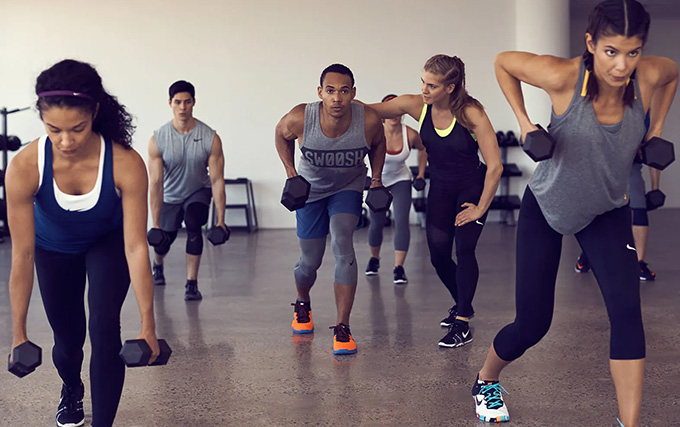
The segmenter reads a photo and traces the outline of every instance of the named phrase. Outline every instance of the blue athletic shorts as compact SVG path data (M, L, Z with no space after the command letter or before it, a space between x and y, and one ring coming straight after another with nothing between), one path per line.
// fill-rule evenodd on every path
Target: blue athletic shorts
M331 216L338 213L347 213L356 215L358 220L361 214L362 202L362 193L357 191L345 190L314 202L308 203L301 209L296 210L297 230L297 236L301 239L312 239L325 237L329 233Z

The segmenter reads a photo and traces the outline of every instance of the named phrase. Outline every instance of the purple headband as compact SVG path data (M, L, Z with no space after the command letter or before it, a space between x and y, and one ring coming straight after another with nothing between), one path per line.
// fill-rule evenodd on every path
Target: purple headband
M38 96L40 98L51 96L68 96L77 97L90 100L95 102L94 98L87 94L80 92L76 92L68 90L53 90L51 91L47 91L39 93Z

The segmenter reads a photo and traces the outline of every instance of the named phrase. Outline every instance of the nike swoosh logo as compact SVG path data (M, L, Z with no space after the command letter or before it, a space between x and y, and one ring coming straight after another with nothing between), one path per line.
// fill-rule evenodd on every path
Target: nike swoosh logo
M354 264L355 260L353 260L348 264L351 266Z
M194 139L195 143L196 142L202 141L201 140L199 137L198 139Z
M468 330L467 332L463 332L462 335L463 338L467 338L467 336L468 336L470 332Z
M480 225L485 225L482 223L478 220L475 221L475 222Z
M626 244L626 248L633 251L636 251L636 249L628 244Z
M477 406L479 406L483 403L484 399L485 398L481 398L481 399L477 397L475 397L475 399Z

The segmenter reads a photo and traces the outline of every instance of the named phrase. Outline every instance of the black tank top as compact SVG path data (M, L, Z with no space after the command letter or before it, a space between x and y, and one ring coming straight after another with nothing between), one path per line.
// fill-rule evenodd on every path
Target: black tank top
M468 184L477 183L484 180L485 168L478 158L478 145L468 129L464 127L454 118L451 127L444 131L435 129L431 115L432 106L425 104L421 115L419 132L424 145L427 150L431 180L455 181L459 184Z

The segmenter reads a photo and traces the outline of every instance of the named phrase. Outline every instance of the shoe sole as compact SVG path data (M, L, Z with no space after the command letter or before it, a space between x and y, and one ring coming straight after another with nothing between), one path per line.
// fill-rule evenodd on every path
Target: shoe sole
M348 355L357 353L357 351L356 349L352 350L347 350L344 349L340 350L333 350L333 354L336 355Z
M501 416L492 418L488 417L486 417L477 413L476 415L479 420L485 422L492 423L496 423L509 422L510 420L509 416Z
M439 347L450 348L456 348L461 347L473 341L472 337L470 340L455 344L448 344L440 342L438 344Z
M314 332L314 328L313 328L310 330L297 330L293 328L292 327L292 331L296 334L310 334Z
M369 271L365 272L365 275L368 276L374 276L378 274L378 272L367 272Z
M443 327L450 327L453 323L440 322L440 326Z
M639 280L642 281L654 281L655 279L656 278L651 278L639 277Z
M56 420L56 425L59 427L77 427L84 426L84 419L77 423L70 423L62 424L57 421Z
M408 284L408 280L394 280L394 284Z

